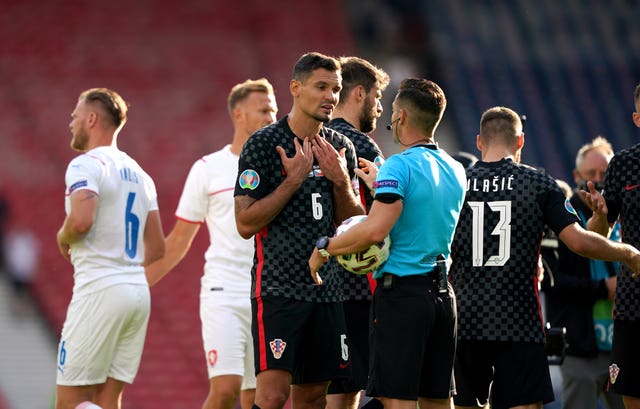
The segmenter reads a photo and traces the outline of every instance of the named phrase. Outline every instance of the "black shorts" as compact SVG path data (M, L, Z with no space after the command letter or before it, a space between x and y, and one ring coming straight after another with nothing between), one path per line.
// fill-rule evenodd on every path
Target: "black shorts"
M640 321L632 321L614 320L613 342L611 356L611 361L609 369L609 390L619 394L633 397L640 398L640 349L639 345L640 335Z
M350 375L348 346L346 344L346 333L342 303L326 303L304 302L281 297L260 297L252 299L252 329L256 374L269 369L286 370L292 374L292 384L302 384L326 381Z
M344 301L343 305L347 330L347 341L349 349L349 355L351 363L351 377L332 380L328 390L328 394L334 394L356 392L365 389L368 376L369 344L369 322L371 301L366 300L359 301Z
M455 375L457 391L454 401L457 406L481 406L486 404L491 394L491 409L502 409L539 402L547 403L553 401L554 397L547 358L542 343L507 342L489 341L469 341L459 340L456 354Z
M453 367L456 339L456 325L455 297L451 285L444 294L439 294L436 280L426 275L402 277L392 276L391 282L386 281L387 274L379 281L373 298L371 332L372 330L370 373L367 388L367 395L374 397L382 397L407 400L416 400L420 397L434 399L444 399L450 397L455 390L453 379Z

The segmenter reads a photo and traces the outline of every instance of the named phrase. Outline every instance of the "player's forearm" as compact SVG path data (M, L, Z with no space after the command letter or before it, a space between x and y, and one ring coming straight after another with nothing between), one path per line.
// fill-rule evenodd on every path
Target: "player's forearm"
M636 254L632 247L622 243L609 240L596 233L587 230L584 239L574 241L570 243L566 243L573 251L584 257L608 261L615 261L626 262L632 259Z
M83 239L88 233L92 227L92 223L79 223L68 217L67 217L64 222L57 234L58 243L66 245L70 245Z
M237 196L235 199L235 206L236 226L240 235L247 240L256 234L274 220L283 209L300 186L299 183L287 177L273 192L262 198L257 200L253 199L248 196Z
M608 237L610 233L610 226L607 219L606 215L597 212L587 221L587 229L596 233L600 234L601 236Z
M189 249L181 249L174 245L172 245L169 238L167 238L167 245L165 254L156 260L145 266L145 274L150 287L154 285L173 269L184 257Z

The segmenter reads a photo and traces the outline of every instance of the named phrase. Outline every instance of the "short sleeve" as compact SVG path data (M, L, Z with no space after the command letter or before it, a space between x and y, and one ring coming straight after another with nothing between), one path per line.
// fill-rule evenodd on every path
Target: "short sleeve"
M404 198L406 193L405 190L407 186L408 171L403 161L399 160L398 156L394 155L387 159L380 168L373 186L375 191L375 195L382 194L394 194Z
M278 155L273 144L267 142L269 135L266 134L256 133L246 142L240 154L238 165L238 174L235 186L234 196L243 195L247 195L256 199L260 199L270 193L271 190L268 185L268 177L271 165L275 159L273 155Z
M67 196L78 190L90 190L98 194L100 193L99 190L100 182L102 179L104 171L104 167L99 159L86 155L81 155L70 162L65 175L66 191Z
M207 184L206 165L205 159L200 159L193 164L187 177L179 203L176 212L178 218L193 222L203 222L207 214L208 208L208 196L206 188Z

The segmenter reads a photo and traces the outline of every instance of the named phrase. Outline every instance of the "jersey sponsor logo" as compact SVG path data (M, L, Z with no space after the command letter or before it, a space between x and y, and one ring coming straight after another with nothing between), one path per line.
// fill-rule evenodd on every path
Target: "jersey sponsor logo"
M610 383L613 384L615 383L620 369L617 365L617 364L614 363L609 366Z
M397 188L398 186L398 181L394 180L382 180L374 182L373 188L375 189L384 187Z
M577 212L576 211L570 202L570 200L569 199L565 199L564 205L566 210L570 213L574 214L574 215L578 216Z
M207 358L209 365L209 366L213 367L216 364L218 356L217 350L213 349L211 350L209 350L207 354Z
M286 342L280 339L275 339L269 342L270 346L272 352L275 359L280 359L286 347Z
M634 185L626 185L625 188L626 191L630 191L635 189L639 187L640 187L640 184L636 184Z
M248 189L252 190L256 189L259 185L260 181L260 177L256 171L252 169L245 169L240 175L238 181L240 187L244 189Z
M73 193L76 190L82 187L84 187L88 186L88 182L87 180L84 180L76 182L69 187L69 194Z
M379 156L376 156L373 162L379 168L383 165L384 161L385 161L383 157Z

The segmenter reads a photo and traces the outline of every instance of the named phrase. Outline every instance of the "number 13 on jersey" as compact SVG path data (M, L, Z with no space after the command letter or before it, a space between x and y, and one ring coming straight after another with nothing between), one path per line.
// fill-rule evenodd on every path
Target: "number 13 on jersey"
M498 201L486 202L486 204L492 212L499 212L499 219L495 227L491 232L491 236L497 236L498 242L498 254L489 256L486 262L483 264L484 256L485 206L485 202L481 202L470 201L468 204L472 211L472 266L476 267L489 266L504 266L510 257L511 233L511 201Z

